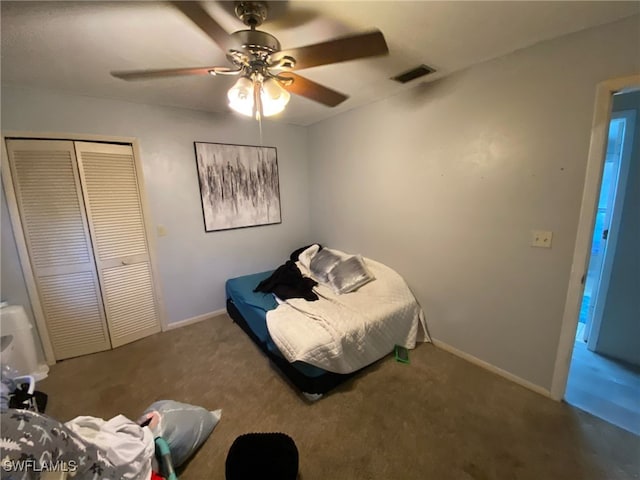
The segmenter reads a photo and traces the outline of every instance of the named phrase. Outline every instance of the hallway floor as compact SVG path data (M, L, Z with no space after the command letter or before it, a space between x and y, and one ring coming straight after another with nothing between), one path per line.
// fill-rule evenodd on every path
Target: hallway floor
M566 402L635 434L640 436L640 369L617 362L588 350L586 342L582 341L584 324L580 323L578 327L565 398Z

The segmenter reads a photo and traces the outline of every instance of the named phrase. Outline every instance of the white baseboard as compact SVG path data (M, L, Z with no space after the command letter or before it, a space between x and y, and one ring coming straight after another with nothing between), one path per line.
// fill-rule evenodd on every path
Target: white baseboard
M552 398L551 393L549 390L526 380L491 364L465 352L457 349L446 343L436 339L432 339L433 345L468 361L502 377L537 393L549 398Z
M167 326L167 331L182 327L210 319L227 313L225 308L193 317L170 323Z

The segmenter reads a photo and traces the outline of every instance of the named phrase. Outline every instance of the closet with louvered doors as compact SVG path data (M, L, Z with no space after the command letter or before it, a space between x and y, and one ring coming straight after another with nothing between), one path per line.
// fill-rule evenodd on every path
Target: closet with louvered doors
M151 266L135 161L131 145L53 140L7 140L8 157L18 210L39 299L56 360L73 357L117 347L160 331L159 311Z

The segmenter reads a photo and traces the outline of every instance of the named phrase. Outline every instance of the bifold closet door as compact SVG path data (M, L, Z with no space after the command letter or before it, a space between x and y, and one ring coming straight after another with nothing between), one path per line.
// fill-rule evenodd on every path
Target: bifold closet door
M56 359L63 359L110 349L110 344L81 190L73 141L21 140L7 140L8 156L17 203L35 282Z
M110 337L113 348L161 331L145 227L133 150L130 145L122 145L82 142L75 142L76 151L86 207L94 248Z

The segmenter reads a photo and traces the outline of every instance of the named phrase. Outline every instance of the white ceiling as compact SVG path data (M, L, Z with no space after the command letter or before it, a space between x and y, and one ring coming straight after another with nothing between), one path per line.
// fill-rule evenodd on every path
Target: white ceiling
M351 97L337 108L329 108L295 95L279 119L288 123L308 125L346 110L384 98L429 79L433 79L538 42L640 13L640 2L537 2L431 2L293 1L274 3L272 17L260 28L278 37L284 48L301 46L376 27L384 33L390 50L390 56L306 69L299 73ZM170 4L150 1L146 2L15 2L1 1L2 84L30 86L93 96L227 113L226 92L234 80L229 78L202 76L131 82L115 79L108 73L113 70L172 68L227 64L224 54L208 37ZM229 33L245 27L231 14L229 6L206 1L206 9ZM435 67L439 73L403 86L389 78L422 63Z

